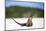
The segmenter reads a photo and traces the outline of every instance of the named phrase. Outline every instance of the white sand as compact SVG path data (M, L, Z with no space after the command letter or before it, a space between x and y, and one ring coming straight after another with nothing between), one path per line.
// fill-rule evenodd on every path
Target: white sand
M30 29L37 28L43 28L43 23L44 19L42 18L32 18L33 26L29 27L23 26L21 26L14 22L11 18L7 18L6 21L6 30L10 30L17 29L28 29L32 28ZM27 22L28 18L14 18L17 22L22 23L23 23Z

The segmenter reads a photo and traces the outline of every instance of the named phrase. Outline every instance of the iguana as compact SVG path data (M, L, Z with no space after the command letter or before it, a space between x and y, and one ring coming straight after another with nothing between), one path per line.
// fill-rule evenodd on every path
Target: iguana
M32 26L32 17L29 17L27 23L22 23L22 24L18 22L12 18L16 23L22 26L29 26L27 27Z

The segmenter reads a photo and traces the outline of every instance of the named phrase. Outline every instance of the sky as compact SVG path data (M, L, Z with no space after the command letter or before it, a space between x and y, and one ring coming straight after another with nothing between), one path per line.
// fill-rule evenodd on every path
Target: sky
M30 7L38 8L43 9L43 3L37 2L23 2L15 1L9 0L11 1L7 0L6 1L6 7L13 6L19 6Z

